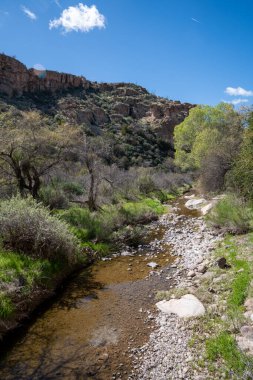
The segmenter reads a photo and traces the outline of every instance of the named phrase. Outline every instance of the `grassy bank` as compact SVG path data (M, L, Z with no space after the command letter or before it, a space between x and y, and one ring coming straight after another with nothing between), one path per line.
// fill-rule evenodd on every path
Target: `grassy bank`
M250 325L252 322L246 319L244 315L245 310L244 303L247 298L253 296L253 264L252 260L253 244L253 233L237 236L228 235L220 245L216 251L214 257L215 260L222 257L226 258L227 262L232 267L225 269L221 269L217 266L213 266L207 270L209 275L203 278L196 294L204 303L207 308L207 314L195 323L193 338L190 343L191 347L202 354L198 362L194 364L195 369L201 372L201 369L207 367L210 374L210 378L216 379L220 378L229 379L253 379L253 358L241 350L237 343L237 338L240 333L240 328L244 325Z
M85 208L75 207L62 211L57 211L57 216L69 224L71 232L78 238L82 247L89 247L95 251L98 255L106 255L118 248L121 243L128 243L134 245L138 244L144 232L143 228L142 234L139 227L156 219L168 210L168 206L164 205L158 198L140 198L135 201L129 201L123 200L116 204L112 205L105 205L97 212L92 212ZM168 199L172 197L172 195L168 195Z
M91 212L87 208L73 207L66 210L56 211L50 211L30 198L22 199L18 197L0 203L0 232L1 236L0 269L0 336L5 334L8 330L14 328L22 318L27 315L47 297L51 295L57 285L75 269L86 264L92 259L111 254L122 242L136 244L140 241L144 224L156 219L169 208L158 199L140 197L135 201L122 200L114 205L106 205L96 212ZM165 199L172 199L172 195L168 194Z

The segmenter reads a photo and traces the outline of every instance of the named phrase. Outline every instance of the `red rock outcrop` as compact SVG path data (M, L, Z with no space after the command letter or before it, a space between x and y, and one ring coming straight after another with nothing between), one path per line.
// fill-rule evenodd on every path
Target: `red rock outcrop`
M25 93L32 93L44 91L54 92L74 88L88 88L90 82L83 77L47 70L43 71L32 69L27 70L26 66L14 58L1 54L0 55L0 93L7 95L10 97L22 95Z
M31 94L36 94L43 93L39 101L47 100L46 105L41 105L34 97L32 107L40 109L41 106L43 112L48 112L52 115L59 113L65 117L70 123L84 124L88 127L94 125L101 128L115 124L120 130L120 126L132 121L134 123L139 122L150 125L156 132L159 135L173 146L173 135L174 127L183 121L188 115L190 110L194 105L177 101L173 101L150 94L145 88L131 83L100 83L88 81L83 77L53 71L30 69L14 58L0 54L0 94L16 99L18 98L25 103L27 97L31 105ZM70 91L72 89L81 89L74 93ZM46 93L44 97L43 91L49 93L49 99ZM61 94L62 89L67 91ZM18 96L23 95L23 100Z

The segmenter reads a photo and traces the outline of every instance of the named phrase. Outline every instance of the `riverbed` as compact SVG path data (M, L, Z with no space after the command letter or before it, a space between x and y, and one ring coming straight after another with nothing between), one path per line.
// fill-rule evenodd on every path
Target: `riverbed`
M8 380L15 379L94 379L98 380L117 379L128 379L133 369L133 349L143 346L148 340L151 332L154 327L155 297L158 290L163 290L173 286L175 282L171 275L176 269L176 254L165 237L169 226L162 222L167 217L163 215L162 219L150 224L147 235L139 248L135 250L127 248L111 259L101 261L83 271L70 281L64 290L51 304L49 308L35 318L30 324L12 343L2 359L0 367L0 378ZM198 216L198 212L185 209L182 200L177 202L173 210L173 217L172 224L180 227L181 217L190 219ZM154 269L148 265L153 262L158 266Z

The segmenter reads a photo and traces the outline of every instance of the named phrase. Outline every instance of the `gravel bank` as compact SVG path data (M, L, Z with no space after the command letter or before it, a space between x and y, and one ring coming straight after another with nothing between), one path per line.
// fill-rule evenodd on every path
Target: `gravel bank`
M160 313L156 316L156 329L151 333L149 342L139 349L132 350L132 354L134 359L134 370L128 379L143 380L165 380L172 379L199 380L207 378L208 374L204 371L200 373L193 369L192 363L202 358L201 354L193 351L189 346L189 342L192 336L192 328L196 323L196 319L181 319L174 315L167 315ZM210 264L210 253L214 248L222 237L217 235L217 233L207 227L202 217L182 214L182 205L180 210L176 205L171 213L162 217L160 223L166 227L166 232L162 241L158 242L154 242L154 246L168 243L172 246L174 254L178 257L175 267L175 271L168 276L168 286L167 290L172 287L171 283L176 284L176 289L187 288L189 293L190 291L197 288L202 276L206 269Z

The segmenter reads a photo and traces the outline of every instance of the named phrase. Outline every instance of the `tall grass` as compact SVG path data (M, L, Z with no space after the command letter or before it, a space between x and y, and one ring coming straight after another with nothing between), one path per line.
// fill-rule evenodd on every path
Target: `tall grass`
M14 310L14 306L10 298L2 292L0 292L0 317L1 319L5 319L9 317L13 314Z
M145 198L136 202L132 202L122 201L121 203L114 205L106 205L98 212L91 212L87 209L75 207L58 213L59 217L71 225L73 233L83 242L91 240L106 241L110 241L114 232L127 225L134 225L148 222L157 218L157 216L163 213L166 208L157 199Z
M0 251L0 282L7 284L13 282L18 281L23 288L29 288L33 286L35 282L47 282L51 278L52 274L59 270L61 266L61 264L57 262L53 263L48 260L39 259L35 259L25 255L12 252Z
M211 224L215 227L221 228L223 230L235 234L240 234L245 233L249 231L253 228L253 211L249 204L242 199L233 194L229 194L219 201L207 218Z

